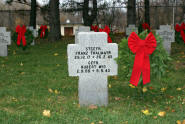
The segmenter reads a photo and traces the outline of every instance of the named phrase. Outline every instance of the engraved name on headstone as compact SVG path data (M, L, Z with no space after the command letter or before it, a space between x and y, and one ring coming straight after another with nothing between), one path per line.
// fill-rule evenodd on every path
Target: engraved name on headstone
M171 29L171 26L167 25L161 25L159 30L156 30L156 34L160 35L160 36L163 40L163 46L169 55L171 52L171 42L175 42L175 31Z
M69 76L79 76L78 92L79 94L79 104L83 106L83 105L87 106L92 104L102 106L107 106L108 102L108 99L107 76L111 75L109 76L117 75L117 64L115 60L114 59L118 57L118 45L115 43L107 43L107 34L104 32L79 32L77 36L80 43L76 44L69 44L67 48L68 58L68 68Z
M6 28L4 27L0 27L0 56L7 56L8 54L7 44L8 45L12 44L11 43L11 33L10 32L6 32Z
M134 26L136 25L128 25L130 26L126 27L126 35L128 36L133 32L137 33L138 35L138 28Z
M80 26L78 27L80 28L76 29L75 34L75 44L79 43L78 42L77 35L79 32L90 32L90 27L86 26Z

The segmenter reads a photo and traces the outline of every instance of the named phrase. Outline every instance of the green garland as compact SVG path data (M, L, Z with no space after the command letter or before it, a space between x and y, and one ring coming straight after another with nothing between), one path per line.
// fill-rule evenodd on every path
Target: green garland
M177 32L175 29L175 42L179 44L182 44L180 43L184 44L184 41L183 40L180 32Z
M45 31L45 34L43 38L46 39L48 36L48 27ZM39 37L40 37L41 29L38 30Z
M155 37L157 41L157 45L156 49L150 57L151 76L151 79L160 79L165 75L168 68L168 64L171 59L163 47L162 40L159 36L160 35L155 35ZM132 53L128 47L128 39L125 39L124 37L119 45L119 58L118 56L117 61L120 67L119 68L119 77L120 77L125 80L130 80L131 72L132 72L135 55ZM146 31L139 33L139 37L142 39L146 39L144 38L148 35L147 31Z
M24 50L26 50L26 48L28 48L33 41L34 39L34 37L31 30L27 29L25 34L26 42L26 46L23 46L22 44L22 40L20 46L17 45L17 40L18 34L15 32L13 32L13 34L11 38L12 38L13 42L15 42L16 45Z

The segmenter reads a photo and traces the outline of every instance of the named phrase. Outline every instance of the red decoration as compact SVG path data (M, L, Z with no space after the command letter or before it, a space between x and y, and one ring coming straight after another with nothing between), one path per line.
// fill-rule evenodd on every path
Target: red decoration
M112 41L109 35L110 31L110 28L106 25L104 29L99 29L99 32L106 32L108 37L108 43L112 43Z
M148 29L150 32L151 29L149 25L150 24L144 23L143 22L142 27L145 31L146 30Z
M132 73L130 81L130 83L136 86L137 86L140 78L141 73L142 71L143 83L144 85L150 82L150 64L149 55L153 53L157 45L156 40L154 36L151 32L149 33L145 40L141 40L135 32L132 32L128 39L128 46L133 53L136 54L135 57Z
M45 25L41 25L40 28L41 31L40 36L41 38L45 36L45 31L47 28L47 26Z
M91 28L94 32L98 32L98 26L97 25L93 26L92 24Z
M25 46L26 46L26 39L25 38L26 28L23 24L22 28L19 24L16 28L16 33L18 33L17 41L17 45L20 46L21 42L21 38L22 40L22 45Z
M185 28L185 24L184 21L181 25L177 24L176 23L175 29L176 31L181 33L181 36L185 44L185 33L184 32Z

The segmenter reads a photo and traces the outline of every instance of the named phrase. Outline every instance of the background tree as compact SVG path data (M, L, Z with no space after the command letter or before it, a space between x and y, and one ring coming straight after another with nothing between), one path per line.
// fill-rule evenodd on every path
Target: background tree
M145 23L148 23L150 26L150 4L149 0L144 0L145 10Z
M132 24L136 24L136 0L128 0L127 9L127 25Z
M61 37L60 21L59 6L59 0L50 0L49 3L49 25L50 27L49 40L53 42L54 41L56 41L60 39Z

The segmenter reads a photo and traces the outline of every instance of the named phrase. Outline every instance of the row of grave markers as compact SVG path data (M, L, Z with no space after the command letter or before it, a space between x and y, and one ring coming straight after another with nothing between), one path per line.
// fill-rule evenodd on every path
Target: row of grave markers
M163 46L169 55L171 54L171 43L174 42L175 42L175 32L172 28L171 30L171 26L167 25L160 25L160 29L158 30L156 30L156 34L160 35L160 36L163 40ZM138 29L139 28L135 27L135 25L129 25L126 29L126 35L129 36L132 32L136 32L138 35Z

